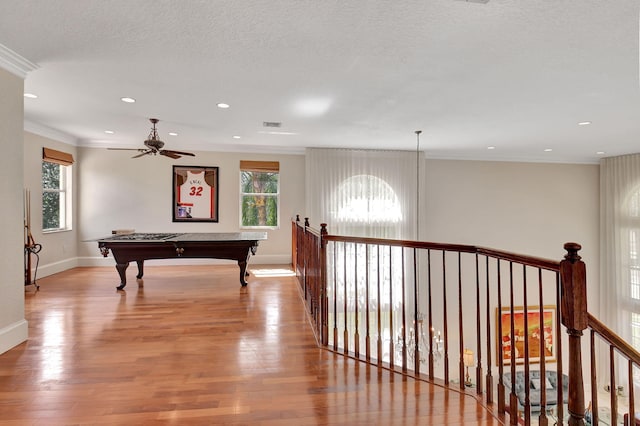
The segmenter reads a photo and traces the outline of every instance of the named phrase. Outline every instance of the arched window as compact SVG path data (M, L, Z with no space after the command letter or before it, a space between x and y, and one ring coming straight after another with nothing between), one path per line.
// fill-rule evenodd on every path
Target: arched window
M334 221L342 231L354 235L380 237L397 237L399 233L399 225L403 219L403 215L399 199L392 187L385 181L375 176L362 174L346 178L336 189L333 195L334 199L332 204L335 209L331 213Z
M400 238L402 231L403 214L401 204L395 191L384 179L368 174L358 174L345 179L338 185L333 193L331 217L337 234L382 238ZM363 280L362 265L368 265L368 272L379 280L380 293L376 301L379 313L382 317L380 335L383 343L382 361L389 362L391 355L388 350L392 333L389 327L390 323L398 324L402 295L402 248L395 247L368 254L363 244L357 246L346 244L331 247L337 252L336 256L329 256L329 262L336 260L336 270L350 271L346 275L336 277L336 287L339 306L344 303L343 295L345 287L352 288L357 285L357 294L365 294L366 281ZM355 333L355 324L349 323L347 327L350 333ZM365 307L363 300L358 300L358 309L362 311ZM357 268L361 274L351 275ZM365 342L362 338L360 344L364 346ZM339 340L339 347L344 344Z

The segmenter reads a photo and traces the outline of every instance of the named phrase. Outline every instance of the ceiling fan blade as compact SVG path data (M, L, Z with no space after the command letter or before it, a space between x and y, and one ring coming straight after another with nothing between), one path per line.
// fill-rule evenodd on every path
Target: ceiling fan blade
M144 141L144 145L148 148L141 149L123 148L107 148L114 150L129 150L138 151L139 153L131 158L138 158L143 156L152 154L154 155L158 154L169 157L173 159L179 159L182 155L191 156L195 156L195 154L187 152L168 150L162 150L164 143L158 137L156 126L156 123L160 120L153 118L149 119L153 125L152 130L148 138Z
M160 154L169 156L171 156L167 154L171 154L181 156L195 156L195 154L188 152L179 151L171 150L162 150L161 149Z
M182 156L177 153L172 151L162 150L158 152L160 153L158 154L169 157L173 159L175 159L182 158L180 157Z
M138 158L143 156L146 155L152 154L154 151L150 149L148 150L138 150L143 152L132 157L133 158Z

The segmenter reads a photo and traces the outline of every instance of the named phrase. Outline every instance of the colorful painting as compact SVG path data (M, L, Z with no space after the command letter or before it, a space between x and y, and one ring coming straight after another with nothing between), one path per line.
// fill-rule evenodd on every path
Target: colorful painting
M555 306L544 306L542 322L540 320L540 307L531 306L525 311L523 307L513 307L513 325L514 329L513 336L511 331L512 321L510 308L503 308L502 312L498 312L498 320L501 325L501 335L499 335L498 350L502 350L503 362L506 366L511 363L513 356L517 364L525 361L525 339L528 339L529 363L539 363L541 359L541 341L543 342L544 362L555 361ZM528 331L525 332L525 316L526 314Z

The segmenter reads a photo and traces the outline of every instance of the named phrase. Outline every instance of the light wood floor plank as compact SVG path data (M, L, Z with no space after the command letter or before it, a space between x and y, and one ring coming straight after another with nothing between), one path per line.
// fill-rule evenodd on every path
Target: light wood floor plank
M125 292L115 291L118 280L115 268L78 268L39 280L41 291L25 287L25 304L30 340L0 356L0 425L150 424L237 425L502 425L470 397L397 375L318 348L314 339L294 277L249 277L248 287L239 286L237 266L185 266L169 267L148 265L144 282L136 283L133 270Z

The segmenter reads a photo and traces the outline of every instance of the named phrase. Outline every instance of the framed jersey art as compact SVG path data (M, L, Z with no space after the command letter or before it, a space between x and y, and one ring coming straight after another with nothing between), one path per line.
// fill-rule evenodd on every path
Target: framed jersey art
M173 166L173 222L218 222L218 167L178 166Z

